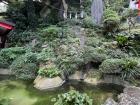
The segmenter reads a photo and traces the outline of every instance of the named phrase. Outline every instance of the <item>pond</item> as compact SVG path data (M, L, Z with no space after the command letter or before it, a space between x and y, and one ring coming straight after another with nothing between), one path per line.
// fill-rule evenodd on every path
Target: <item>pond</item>
M123 87L116 85L110 84L106 84L94 85L90 85L82 82L74 81L70 81L66 83L62 86L58 88L51 90L42 91L38 90L33 87L32 81L24 81L12 79L1 79L0 77L0 99L5 98L9 98L11 101L11 105L53 105L53 103L51 101L52 98L57 97L58 94L67 92L72 88L81 92L84 92L88 94L93 100L94 105L101 105L107 98L111 97L116 98L118 94L122 92L123 88Z

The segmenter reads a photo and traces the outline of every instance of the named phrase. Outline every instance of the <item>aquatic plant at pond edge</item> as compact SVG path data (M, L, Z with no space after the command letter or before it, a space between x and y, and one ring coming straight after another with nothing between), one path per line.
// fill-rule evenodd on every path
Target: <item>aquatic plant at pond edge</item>
M89 96L85 93L79 93L78 91L74 90L70 90L69 92L62 94L58 95L58 98L54 98L51 100L55 102L54 105L93 105L93 101L92 103L93 100L89 98Z

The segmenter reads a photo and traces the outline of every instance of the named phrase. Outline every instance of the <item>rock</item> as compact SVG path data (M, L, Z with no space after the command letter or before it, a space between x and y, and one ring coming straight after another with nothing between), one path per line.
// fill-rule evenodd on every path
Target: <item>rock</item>
M120 94L118 97L119 101L119 105L140 105L140 88L138 87L133 87L135 86L131 87L128 87L124 89L124 93Z
M102 105L117 105L119 104L112 99L113 98L108 98L104 104Z
M121 79L120 76L114 75L110 75L104 74L103 78L102 82L103 80L103 83L115 84L120 85L125 87L130 86L131 86L128 82Z
M58 76L54 78L46 78L48 77L37 76L35 80L34 81L34 87L40 90L45 90L55 88L61 86L62 86L65 81L64 81Z
M12 75L11 70L8 69L4 69L0 68L0 75Z
M88 77L84 79L84 82L94 85L96 85L102 82L102 81L96 78L88 78Z
M76 71L75 73L69 76L69 79L72 80L83 80L85 76L81 71Z
M123 92L124 93L121 93L118 97L118 103L117 103L112 99L110 99L110 98L106 100L106 102L102 105L140 105L140 88L138 87L132 86L130 87L126 87Z
M7 12L8 6L8 2L3 1L1 2L0 3L0 13L2 13Z

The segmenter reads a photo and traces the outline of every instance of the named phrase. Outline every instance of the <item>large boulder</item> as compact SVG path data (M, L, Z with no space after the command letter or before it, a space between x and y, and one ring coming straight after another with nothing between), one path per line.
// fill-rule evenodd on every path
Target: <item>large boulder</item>
M4 69L0 68L0 75L12 75L11 71L8 69Z
M76 71L74 74L70 75L68 79L73 80L83 80L84 79L86 74L85 74L81 71Z
M114 101L115 100L108 98L110 99L106 99L108 100L102 105L140 105L140 88L138 87L130 86L132 87L126 87L123 92L124 93L121 93L118 97L118 103Z
M58 76L53 78L50 78L39 76L38 75L34 81L34 87L40 90L44 90L56 88L60 86L62 86L65 81L63 80Z
M128 87L126 88L125 88L123 93L118 96L119 100L119 105L140 105L140 88L138 87Z

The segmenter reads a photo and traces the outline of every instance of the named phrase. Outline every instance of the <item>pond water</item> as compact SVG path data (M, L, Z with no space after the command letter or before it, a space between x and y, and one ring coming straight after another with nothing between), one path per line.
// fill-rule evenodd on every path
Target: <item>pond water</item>
M118 94L122 92L123 87L117 85L109 84L94 85L90 85L82 82L74 81L70 81L66 83L62 86L58 88L51 90L42 91L38 90L33 87L32 81L24 81L12 79L4 80L6 79L1 79L0 84L0 99L5 98L9 98L11 101L11 105L53 105L53 103L51 101L52 98L57 97L58 94L67 92L72 88L81 92L84 92L88 94L93 100L94 105L101 105L107 98L111 97L116 98Z

